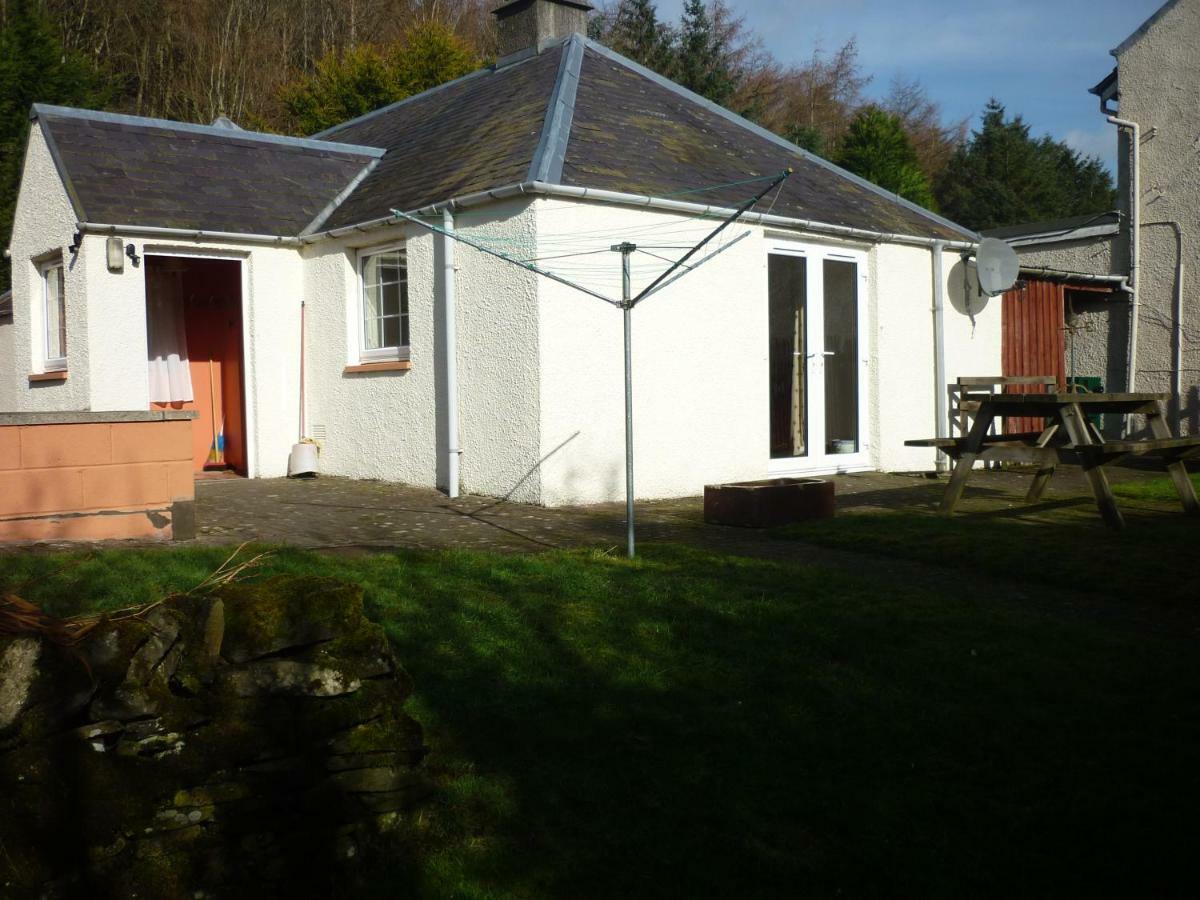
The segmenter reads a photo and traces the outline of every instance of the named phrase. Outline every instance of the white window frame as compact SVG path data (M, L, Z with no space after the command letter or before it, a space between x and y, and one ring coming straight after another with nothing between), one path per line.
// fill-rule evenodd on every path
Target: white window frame
M354 327L357 338L358 361L364 364L410 359L411 331L411 320L408 299L408 266L406 242L400 242L362 249L358 252L357 265L357 299L353 307L357 320ZM373 256L398 251L403 252L404 258L400 313L402 334L404 320L409 319L409 344L375 349L367 349L366 331L366 294L365 269L368 259Z
M42 371L47 372L67 371L66 285L64 260L60 257L55 257L40 264L38 270L41 286L41 317L40 315ZM50 302L49 281L52 272L59 271L61 318L61 329L63 336L63 356L50 356L50 315L49 306Z

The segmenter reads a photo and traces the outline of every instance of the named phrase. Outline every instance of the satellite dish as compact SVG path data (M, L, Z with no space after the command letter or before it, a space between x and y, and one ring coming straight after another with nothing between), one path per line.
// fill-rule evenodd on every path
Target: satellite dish
M976 259L978 278L981 290L991 296L1002 294L1010 288L1018 278L1020 266L1018 256L1009 244L996 238L982 238L976 252Z

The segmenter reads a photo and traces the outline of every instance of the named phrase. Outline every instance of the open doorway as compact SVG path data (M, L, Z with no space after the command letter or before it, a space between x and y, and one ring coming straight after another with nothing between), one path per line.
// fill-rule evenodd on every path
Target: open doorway
M193 422L193 466L196 473L224 471L247 475L245 424L241 261L181 256L147 255L145 267L147 306L148 360L151 407L195 410L198 416Z

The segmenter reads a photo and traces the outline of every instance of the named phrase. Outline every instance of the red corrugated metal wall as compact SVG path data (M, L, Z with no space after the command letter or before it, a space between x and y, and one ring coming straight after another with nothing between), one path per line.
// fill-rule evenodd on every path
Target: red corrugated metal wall
M1023 287L1005 292L1002 304L1002 365L1004 376L1055 375L1060 388L1065 387L1064 338L1064 292L1062 284L1030 278L1025 280ZM1043 426L1042 418L1013 418L1004 423L1008 433L1040 430ZM1012 386L1009 391L1042 391L1041 387Z

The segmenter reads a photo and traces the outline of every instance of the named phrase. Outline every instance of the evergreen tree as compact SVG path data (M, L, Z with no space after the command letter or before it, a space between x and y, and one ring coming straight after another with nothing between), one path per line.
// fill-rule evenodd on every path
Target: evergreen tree
M425 21L410 28L401 39L399 50L391 61L395 79L405 96L419 93L474 71L482 63L470 47L448 27L435 21Z
M847 170L905 198L928 208L934 208L934 200L928 179L922 170L915 150L900 118L877 107L868 106L858 112L852 121L838 153L836 162Z
M284 89L281 98L296 130L306 134L315 133L466 74L478 67L480 62L471 49L447 27L434 21L413 26L388 53L365 44L340 53L330 53L318 60L314 72Z
M673 64L671 29L658 20L656 8L653 0L621 0L611 18L611 24L603 37L608 45L621 54L659 73L669 74ZM596 21L602 21L601 17L596 17Z
M824 139L820 129L815 126L803 124L791 124L784 129L783 137L794 144L818 156L824 156L825 152Z
M0 36L0 246L8 247L10 240L25 146L30 127L29 114L31 105L36 102L97 108L105 105L110 96L109 81L93 69L80 55L63 50L55 26L32 0L11 0ZM0 291L11 285L11 268L6 259L0 267Z
M982 229L1102 212L1112 208L1115 198L1111 177L1096 158L1084 157L1066 145L1047 136L1035 140L1020 115L1008 120L1005 107L993 98L986 107L980 129L972 133L970 140L958 148L935 185L935 195L944 214L967 227Z
M676 46L674 76L678 83L718 104L727 105L738 85L730 50L725 40L718 32L703 0L686 0L682 17Z

